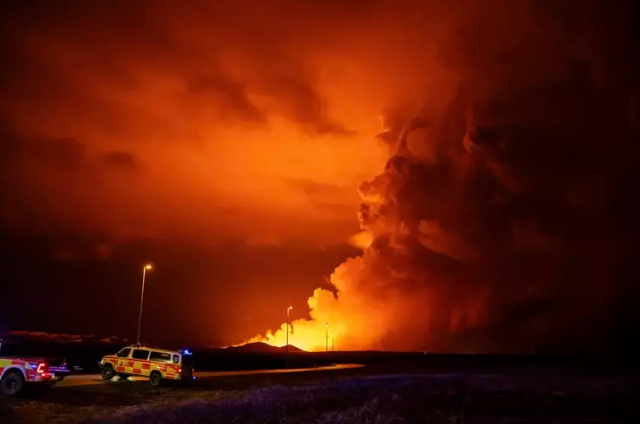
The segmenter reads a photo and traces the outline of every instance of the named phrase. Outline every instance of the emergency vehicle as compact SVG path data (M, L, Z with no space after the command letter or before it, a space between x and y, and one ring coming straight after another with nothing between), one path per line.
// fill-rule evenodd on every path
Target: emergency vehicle
M22 393L25 389L27 384L36 384L49 387L61 380L69 373L64 360L55 367L51 365L54 361L41 357L34 357L21 355L16 357L10 352L12 345L16 345L16 341L0 339L0 391L6 395L12 396L16 396Z
M123 348L117 354L104 356L99 363L101 370L101 377L106 380L110 380L116 375L125 380L130 376L137 376L148 377L151 386L159 386L164 381L193 380L193 370L192 353L188 350L168 350L151 347L134 345Z

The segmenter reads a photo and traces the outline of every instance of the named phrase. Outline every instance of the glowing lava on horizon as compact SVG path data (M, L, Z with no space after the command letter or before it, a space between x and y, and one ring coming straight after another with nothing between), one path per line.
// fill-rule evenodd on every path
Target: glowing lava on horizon
M348 350L372 349L378 346L379 338L384 334L391 319L385 312L393 309L365 298L357 290L358 283L368 271L365 265L365 256L347 260L334 271L330 280L337 293L319 288L315 290L313 296L308 299L310 319L294 319L290 324L289 344L307 351L324 351L325 349ZM280 347L287 344L287 324L283 323L279 329L252 338L244 343L261 342Z

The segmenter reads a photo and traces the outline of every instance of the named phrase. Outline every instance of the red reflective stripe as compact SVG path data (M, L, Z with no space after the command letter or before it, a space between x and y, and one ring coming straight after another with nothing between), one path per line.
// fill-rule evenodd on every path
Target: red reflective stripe
M141 374L142 372L142 370L140 369L134 369L133 372L135 374Z
M2 374L5 368L4 367L0 367L0 376Z
M118 366L117 368L116 366L116 371L120 372L124 372L125 371L125 367Z
M172 365L179 366L179 364L175 364L164 362L153 361L145 360L135 360L136 362L153 364L158 364L158 365L162 364L171 366Z
M142 363L142 369L147 370L151 369L151 363Z
M164 366L173 367L180 367L180 364L175 364L163 362L144 360L133 360L133 361L129 358L123 358L120 360L125 360L128 367L133 367L133 363L141 363L145 370L144 365L147 364L151 365L152 364L157 365L160 367ZM108 358L106 362L110 362L114 364L118 364L118 358Z

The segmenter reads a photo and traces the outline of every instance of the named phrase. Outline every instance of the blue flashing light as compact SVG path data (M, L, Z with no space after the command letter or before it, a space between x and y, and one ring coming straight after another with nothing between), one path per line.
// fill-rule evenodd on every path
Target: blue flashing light
M192 355L192 351L191 353L188 349L185 349L183 352L184 355L188 356Z

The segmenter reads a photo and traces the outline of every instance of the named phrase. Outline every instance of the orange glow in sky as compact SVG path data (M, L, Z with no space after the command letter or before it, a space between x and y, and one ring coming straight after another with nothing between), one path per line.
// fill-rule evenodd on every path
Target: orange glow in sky
M152 259L154 287L179 285L202 305L184 326L217 342L261 341L282 347L286 341L285 313L292 304L290 344L306 350L325 350L328 331L338 350L414 347L438 337L444 346L455 332L463 349L487 346L466 336L492 330L507 344L515 334L551 334L558 324L590 316L592 299L614 299L614 289L599 283L638 261L628 253L637 219L630 189L637 178L638 93L635 68L625 68L628 13L619 5L603 16L594 2L484 1L315 1L99 0L18 5L0 17L0 229L22 243L27 233L46 240L40 250L60 263L72 263L86 250L118 279L130 260L135 274ZM579 293L584 298L570 308L558 296ZM173 301L158 295L156 314ZM208 310L214 309L234 324L224 324ZM155 249L167 254L134 259ZM565 289L567 281L576 281L576 289Z

